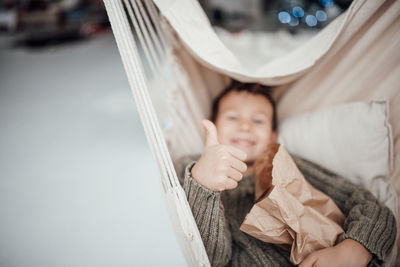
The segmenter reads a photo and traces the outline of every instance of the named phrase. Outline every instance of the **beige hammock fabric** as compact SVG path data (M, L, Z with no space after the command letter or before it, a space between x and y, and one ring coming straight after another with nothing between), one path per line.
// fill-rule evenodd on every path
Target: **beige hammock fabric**
M154 0L162 16L158 16L150 0L143 1L129 0L120 1L104 0L125 68L151 148L159 165L162 183L174 225L188 264L196 266L209 266L208 260L191 212L171 162L183 155L201 152L203 145L200 120L210 114L210 102L228 82L230 77L246 82L250 81L277 86L275 93L278 100L278 119L283 119L299 112L308 111L333 104L386 97L390 105L390 122L393 131L394 149L394 167L387 179L395 186L398 196L400 192L400 88L400 1L371 1L355 0L348 10L315 36L296 49L285 55L251 68L244 65L223 44L218 38L197 1L193 0ZM139 48L144 56L140 57ZM124 5L129 15L124 11ZM393 264L393 259L387 259Z

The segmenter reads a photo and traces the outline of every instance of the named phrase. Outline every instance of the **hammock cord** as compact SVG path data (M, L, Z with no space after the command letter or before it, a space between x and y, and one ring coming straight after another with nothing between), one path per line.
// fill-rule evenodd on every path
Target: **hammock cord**
M159 19L161 18L157 17L157 12L155 9L154 4L150 1L152 0L145 0L145 4L147 9L149 12L151 19L155 26L157 34L155 35L159 37L163 47L165 48L169 48L169 47L165 39L165 37L163 31L162 32L160 23Z
M169 216L174 222L178 221L179 227L175 224L175 229L177 233L183 232L183 235L178 235L185 256L189 263L194 266L210 266L207 255L189 205L187 201L185 193L180 185L176 174L158 121L148 92L149 88L134 38L125 12L121 1L109 0L104 0L106 8L117 43L128 79L139 113L151 150L157 161L161 176L161 180L164 191L164 196L168 198L170 212L176 214L178 218L175 216ZM139 26L135 21L132 10L130 10L128 0L124 0L126 6L146 57L149 61L153 60L157 64L161 62L156 60L155 50L151 43L142 18L138 18ZM153 75L161 68L152 66ZM146 43L150 48L150 54L145 52ZM145 32L143 37L140 33L141 31ZM146 13L141 13L141 16L146 16ZM138 6L133 4L134 9Z
M150 53L145 53L146 57L151 57L146 61L153 64L150 64L151 70L153 77L160 77L163 73L161 69L161 62L158 60L151 42L150 41L149 34L146 30L152 27L148 24L145 28L144 21L150 22L148 18L144 12L138 12L137 4L132 0L131 0L129 5L129 0L124 0L127 6L128 12L130 9L129 15L134 27L136 33L138 34L141 45L145 50L143 51L145 52L150 50ZM166 160L168 175L168 180L172 186L179 186L178 178L174 179L171 173L175 172L171 161ZM153 107L153 106L149 97L144 97L143 99L149 106ZM160 130L155 127L157 133L156 138L158 139L163 138ZM155 121L159 121L156 117L156 113L155 112L148 114ZM161 146L161 152L163 156L168 155L168 151ZM144 89L139 89L140 93L144 94ZM131 4L133 7L133 13L130 5ZM136 20L142 23L137 24L136 21ZM131 16L135 16L132 14L136 14L136 18ZM183 124L180 128L184 129ZM143 17L147 17L143 21ZM162 62L166 63L166 59ZM182 143L182 147L184 147Z
M137 2L139 9L140 12L138 13L142 14L146 26L149 31L151 38L157 49L159 55L163 60L165 53L165 52L163 48L162 49L161 44L159 40L156 36L154 29L150 20L149 19L148 14L144 8L142 2L143 1L137 1ZM136 2L133 0L132 0L132 1Z
M137 38L139 39L140 45L142 48L146 58L148 59L152 58L150 56L149 48L148 50L146 43L145 45L144 38L142 32L137 30L138 28L139 30L139 25L138 25L134 15L133 16L133 11L131 6L128 1L129 0L124 0L125 5L134 28L137 34ZM148 62L151 72L154 73L156 68L154 62L150 60L148 60Z
M124 0L125 5L132 23L140 43L140 45L143 50L145 57L146 58L150 68L151 72L151 73L155 73L156 69L155 62L153 61L148 48L145 42L143 34L141 30L139 30L139 26L137 21L134 16L132 7L128 0Z
M157 56L154 46L151 41L151 39L149 35L148 29L145 25L144 19L142 18L146 15L138 11L140 10L139 9L136 0L130 0L130 2L133 8L137 20L139 23L139 28L142 32L144 36L145 42L150 52L151 58L155 63L157 72L153 73L153 75L154 75L158 74L161 70L161 64L159 59ZM134 19L136 19L135 18L131 18Z
M158 157L160 166L161 169L166 170L169 183L173 182L173 171L171 171L172 163L170 166L168 163L166 151L166 148L164 148L163 143L161 132L158 125L155 125L158 121L152 104L149 96L145 93L145 88L149 88L148 87L145 76L143 71L143 67L140 63L138 55L133 56L131 49L128 48L126 52L131 53L128 58L132 58L136 64L131 64L136 67L135 73L136 77L135 81L142 83L136 84L136 91L139 95L137 103L143 107L143 122L149 125L149 129L147 133L151 138L150 144L154 144L154 154L159 155ZM134 40L132 37L133 35L128 25L127 26L127 35L130 34L130 39L125 38L126 41L132 39L127 46L134 47L137 54L137 51ZM137 28L135 27L136 32L140 32L145 30L139 28L136 23ZM153 70L153 74L155 74L157 70ZM162 168L161 166L169 166L166 168ZM123 41L125 36L121 36ZM135 18L132 18L132 21L135 21ZM147 43L148 46L152 44ZM147 47L145 43L144 47ZM127 1L125 0L125 4ZM159 66L157 69L159 70ZM167 187L163 188L166 189Z

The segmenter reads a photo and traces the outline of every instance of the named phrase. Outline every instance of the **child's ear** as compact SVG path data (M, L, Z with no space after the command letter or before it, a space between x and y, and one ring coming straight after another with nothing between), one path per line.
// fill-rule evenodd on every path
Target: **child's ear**
M271 139L271 143L277 143L278 132L275 130L273 132L272 130Z

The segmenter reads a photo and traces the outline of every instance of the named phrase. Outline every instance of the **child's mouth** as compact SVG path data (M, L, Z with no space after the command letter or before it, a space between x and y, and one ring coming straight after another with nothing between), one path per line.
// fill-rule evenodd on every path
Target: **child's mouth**
M250 147L255 145L255 142L249 139L241 138L235 138L231 140L234 145L245 147Z

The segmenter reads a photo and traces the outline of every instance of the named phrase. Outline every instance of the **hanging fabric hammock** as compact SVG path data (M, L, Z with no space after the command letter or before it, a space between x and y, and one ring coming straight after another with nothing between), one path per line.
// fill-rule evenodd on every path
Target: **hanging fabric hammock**
M312 38L283 56L252 66L246 66L223 44L213 30L207 18L196 0L154 0L155 5L149 0L104 0L114 34L150 147L159 167L163 191L174 227L188 264L195 266L210 266L208 258L185 194L179 183L173 161L184 155L201 153L203 146L201 120L210 116L211 101L228 83L231 77L244 82L254 82L276 86L275 95L278 99L278 119L284 119L294 114L333 104L354 101L366 101L383 95L389 99L394 145L394 161L393 168L387 180L393 184L398 196L400 192L400 97L399 89L400 63L400 1L373 1L355 0L348 9ZM398 212L396 205L394 213Z

